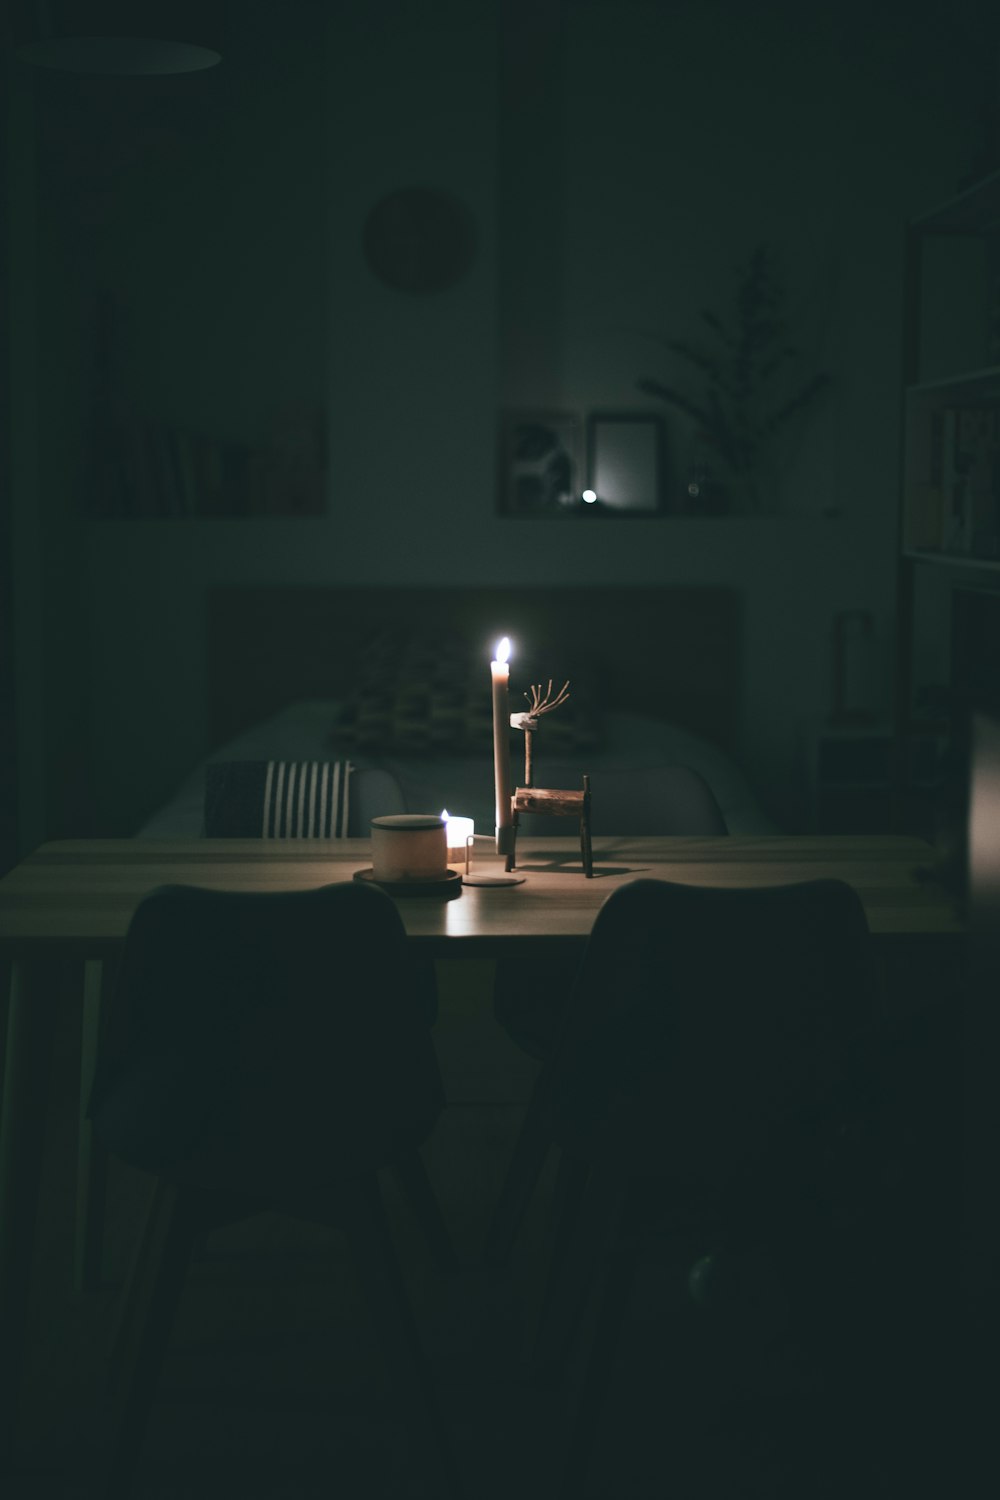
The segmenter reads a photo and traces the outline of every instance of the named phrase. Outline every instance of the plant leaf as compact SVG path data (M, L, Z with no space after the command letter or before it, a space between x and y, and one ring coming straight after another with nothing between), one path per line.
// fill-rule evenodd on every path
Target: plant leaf
M706 411L689 398L650 378L642 378L637 383L637 388L646 394L654 396L673 405L704 425L708 420Z
M732 348L736 346L737 341L733 334L728 330L718 315L708 309L702 309L700 315L705 322L717 335L727 347Z
M772 434L798 411L815 398L830 382L829 374L822 373L813 377L799 392L780 407L762 425L762 430L768 435Z

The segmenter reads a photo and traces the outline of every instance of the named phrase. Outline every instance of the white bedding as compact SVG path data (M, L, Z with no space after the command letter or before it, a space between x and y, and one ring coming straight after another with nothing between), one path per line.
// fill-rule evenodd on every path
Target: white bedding
M271 718L238 735L207 758L212 761L243 760L311 760L350 759L357 767L378 766L394 773L402 789L408 811L438 813L442 811L474 818L477 832L492 832L494 821L492 758L461 757L432 759L379 757L337 748L331 736L337 705L329 700L305 700L288 706ZM731 834L766 834L778 831L759 805L741 772L724 752L696 736L641 714L609 712L604 721L605 741L600 750L588 752L580 761L580 772L605 768L646 768L666 764L685 764L699 771L713 790ZM156 811L137 832L138 836L152 838L195 838L203 833L204 762L195 769L167 804ZM536 781L544 786L544 727L536 740ZM521 770L516 759L512 770L516 781ZM559 764L568 764L566 753L558 754Z

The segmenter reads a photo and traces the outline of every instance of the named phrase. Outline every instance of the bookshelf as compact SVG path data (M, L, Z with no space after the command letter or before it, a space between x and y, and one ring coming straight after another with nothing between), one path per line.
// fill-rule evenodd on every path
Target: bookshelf
M924 785L923 814L912 771L914 745L931 733L946 747L953 737L955 710L953 645L949 633L956 591L971 587L1000 592L1000 170L994 171L908 223L905 236L896 643L893 704L892 823L900 831L930 833L931 783Z
M132 419L96 431L87 508L93 519L188 519L218 517L315 516L325 511L325 441L321 412L315 411L293 425L266 434L252 442L193 431L166 423Z
M144 397L133 350L136 342L119 299L107 292L95 299L93 335L93 403L87 427L82 502L87 518L98 521L195 520L220 518L305 517L324 515L327 507L327 426L325 402L310 396L268 402L255 411L211 403L207 410L190 407L174 374L170 404Z
M991 367L980 372L908 386L904 391L903 518L903 551L932 563L939 557L963 563L1000 562L1000 370Z

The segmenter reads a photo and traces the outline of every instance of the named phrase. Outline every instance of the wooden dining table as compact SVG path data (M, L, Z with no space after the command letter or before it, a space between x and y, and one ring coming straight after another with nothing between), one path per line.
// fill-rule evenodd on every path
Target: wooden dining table
M87 1281L86 1200L95 1155L85 1111L102 1029L107 983L136 905L155 886L180 883L231 891L293 891L351 879L372 864L369 840L126 840L65 840L42 845L0 880L0 956L10 963L10 976L0 1148L0 1419L10 1435L23 1347L26 1292L30 1275L55 1008L69 987L82 1013L78 1228L78 1282ZM423 895L396 897L413 952L435 959L485 958L582 949L603 901L622 884L642 877L717 887L757 887L823 878L840 878L858 891L877 945L941 943L960 938L963 929L952 898L934 879L933 850L920 839L876 836L779 836L671 837L594 837L592 878L581 870L579 844L574 838L519 838L515 885L464 885L452 899ZM470 875L500 876L503 864L477 850Z

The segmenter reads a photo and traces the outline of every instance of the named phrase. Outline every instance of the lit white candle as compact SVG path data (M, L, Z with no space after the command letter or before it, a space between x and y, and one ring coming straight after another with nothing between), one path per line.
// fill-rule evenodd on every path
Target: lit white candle
M466 817L449 815L446 809L441 814L446 826L447 840L447 856L449 865L459 865L464 868L466 861L466 848L468 839L474 835L474 820Z
M509 638L503 637L497 646L495 659L491 662L493 715L496 817L496 853L509 853L510 834L505 831L513 828L509 742L510 728L508 684L509 680L508 658L510 649Z

